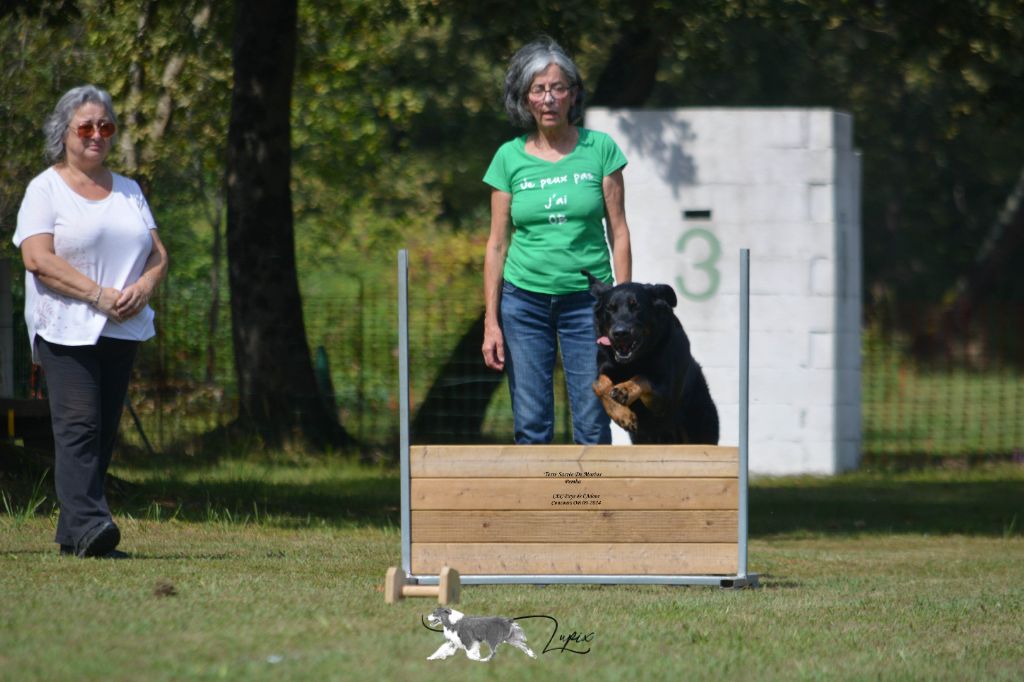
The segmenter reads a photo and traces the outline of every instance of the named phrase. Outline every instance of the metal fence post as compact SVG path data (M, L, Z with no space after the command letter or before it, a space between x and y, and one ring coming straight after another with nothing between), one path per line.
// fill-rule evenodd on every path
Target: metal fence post
M738 523L738 576L745 579L747 572L748 508L748 444L749 404L749 271L749 249L740 249L740 344L738 369L739 373L739 478Z
M411 573L411 522L410 499L410 432L409 340L408 303L408 251L403 249L398 251L398 261L397 284L398 288L399 376L400 461L401 495L401 529L402 567L406 574Z

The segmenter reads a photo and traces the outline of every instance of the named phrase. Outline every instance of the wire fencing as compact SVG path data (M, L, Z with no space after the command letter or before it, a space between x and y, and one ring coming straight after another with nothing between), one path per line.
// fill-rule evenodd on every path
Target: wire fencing
M988 303L972 311L971 316L945 322L923 305L904 305L897 311L881 308L868 311L862 345L862 425L863 453L867 461L916 460L955 456L978 460L1008 458L1024 462L1024 305ZM898 330L893 319L901 321Z
M925 314L899 313L899 332L882 311L867 311L862 348L862 450L866 461L953 457L1024 458L1024 308L989 304L944 341L935 343L934 322ZM122 440L127 446L196 453L205 446L200 436L230 423L237 415L238 397L233 362L228 292L177 284L171 279L157 299L157 337L141 346L122 428ZM414 442L511 442L513 432L510 401L504 377L483 367L480 351L482 336L480 293L450 296L431 286L411 286L409 310L412 435ZM394 278L353 276L345 294L303 297L306 328L318 381L311 391L331 390L341 423L364 447L395 453L399 430L397 298ZM21 313L22 304L15 296L15 397L33 394L32 372ZM570 418L560 369L555 373L556 442L571 442ZM436 281L445 264L434 264L424 279Z

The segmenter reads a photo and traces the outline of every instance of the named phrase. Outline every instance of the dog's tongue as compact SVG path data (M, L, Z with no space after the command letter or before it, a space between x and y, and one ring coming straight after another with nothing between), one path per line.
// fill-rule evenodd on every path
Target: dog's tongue
M603 336L598 338L596 344L604 346L610 346L612 345L610 340L607 336Z

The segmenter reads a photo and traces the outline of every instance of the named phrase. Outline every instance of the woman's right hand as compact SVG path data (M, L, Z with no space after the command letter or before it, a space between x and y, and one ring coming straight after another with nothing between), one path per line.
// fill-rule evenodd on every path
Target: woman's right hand
M485 323L484 338L482 350L485 365L490 368L497 371L502 371L505 363L505 352L502 332L499 326L493 323L489 324Z
M491 195L491 225L484 260L484 337L482 349L485 365L493 370L503 371L505 363L505 350L503 336L498 320L504 267L511 231L510 209L511 205L511 194L495 189Z
M98 301L94 304L94 308L101 313L118 323L122 322L126 319L116 311L116 305L121 296L121 291L115 288L110 287L102 288Z

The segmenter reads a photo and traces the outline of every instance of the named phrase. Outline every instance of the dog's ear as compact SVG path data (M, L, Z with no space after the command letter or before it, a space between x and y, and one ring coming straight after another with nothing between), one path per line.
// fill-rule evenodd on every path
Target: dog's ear
M669 285L663 284L657 284L653 285L649 285L649 290L656 306L666 306L673 309L677 304L677 298L675 292Z
M579 272L587 277L590 285L590 292L595 299L600 299L601 296L613 287L598 279L585 269L584 269Z

